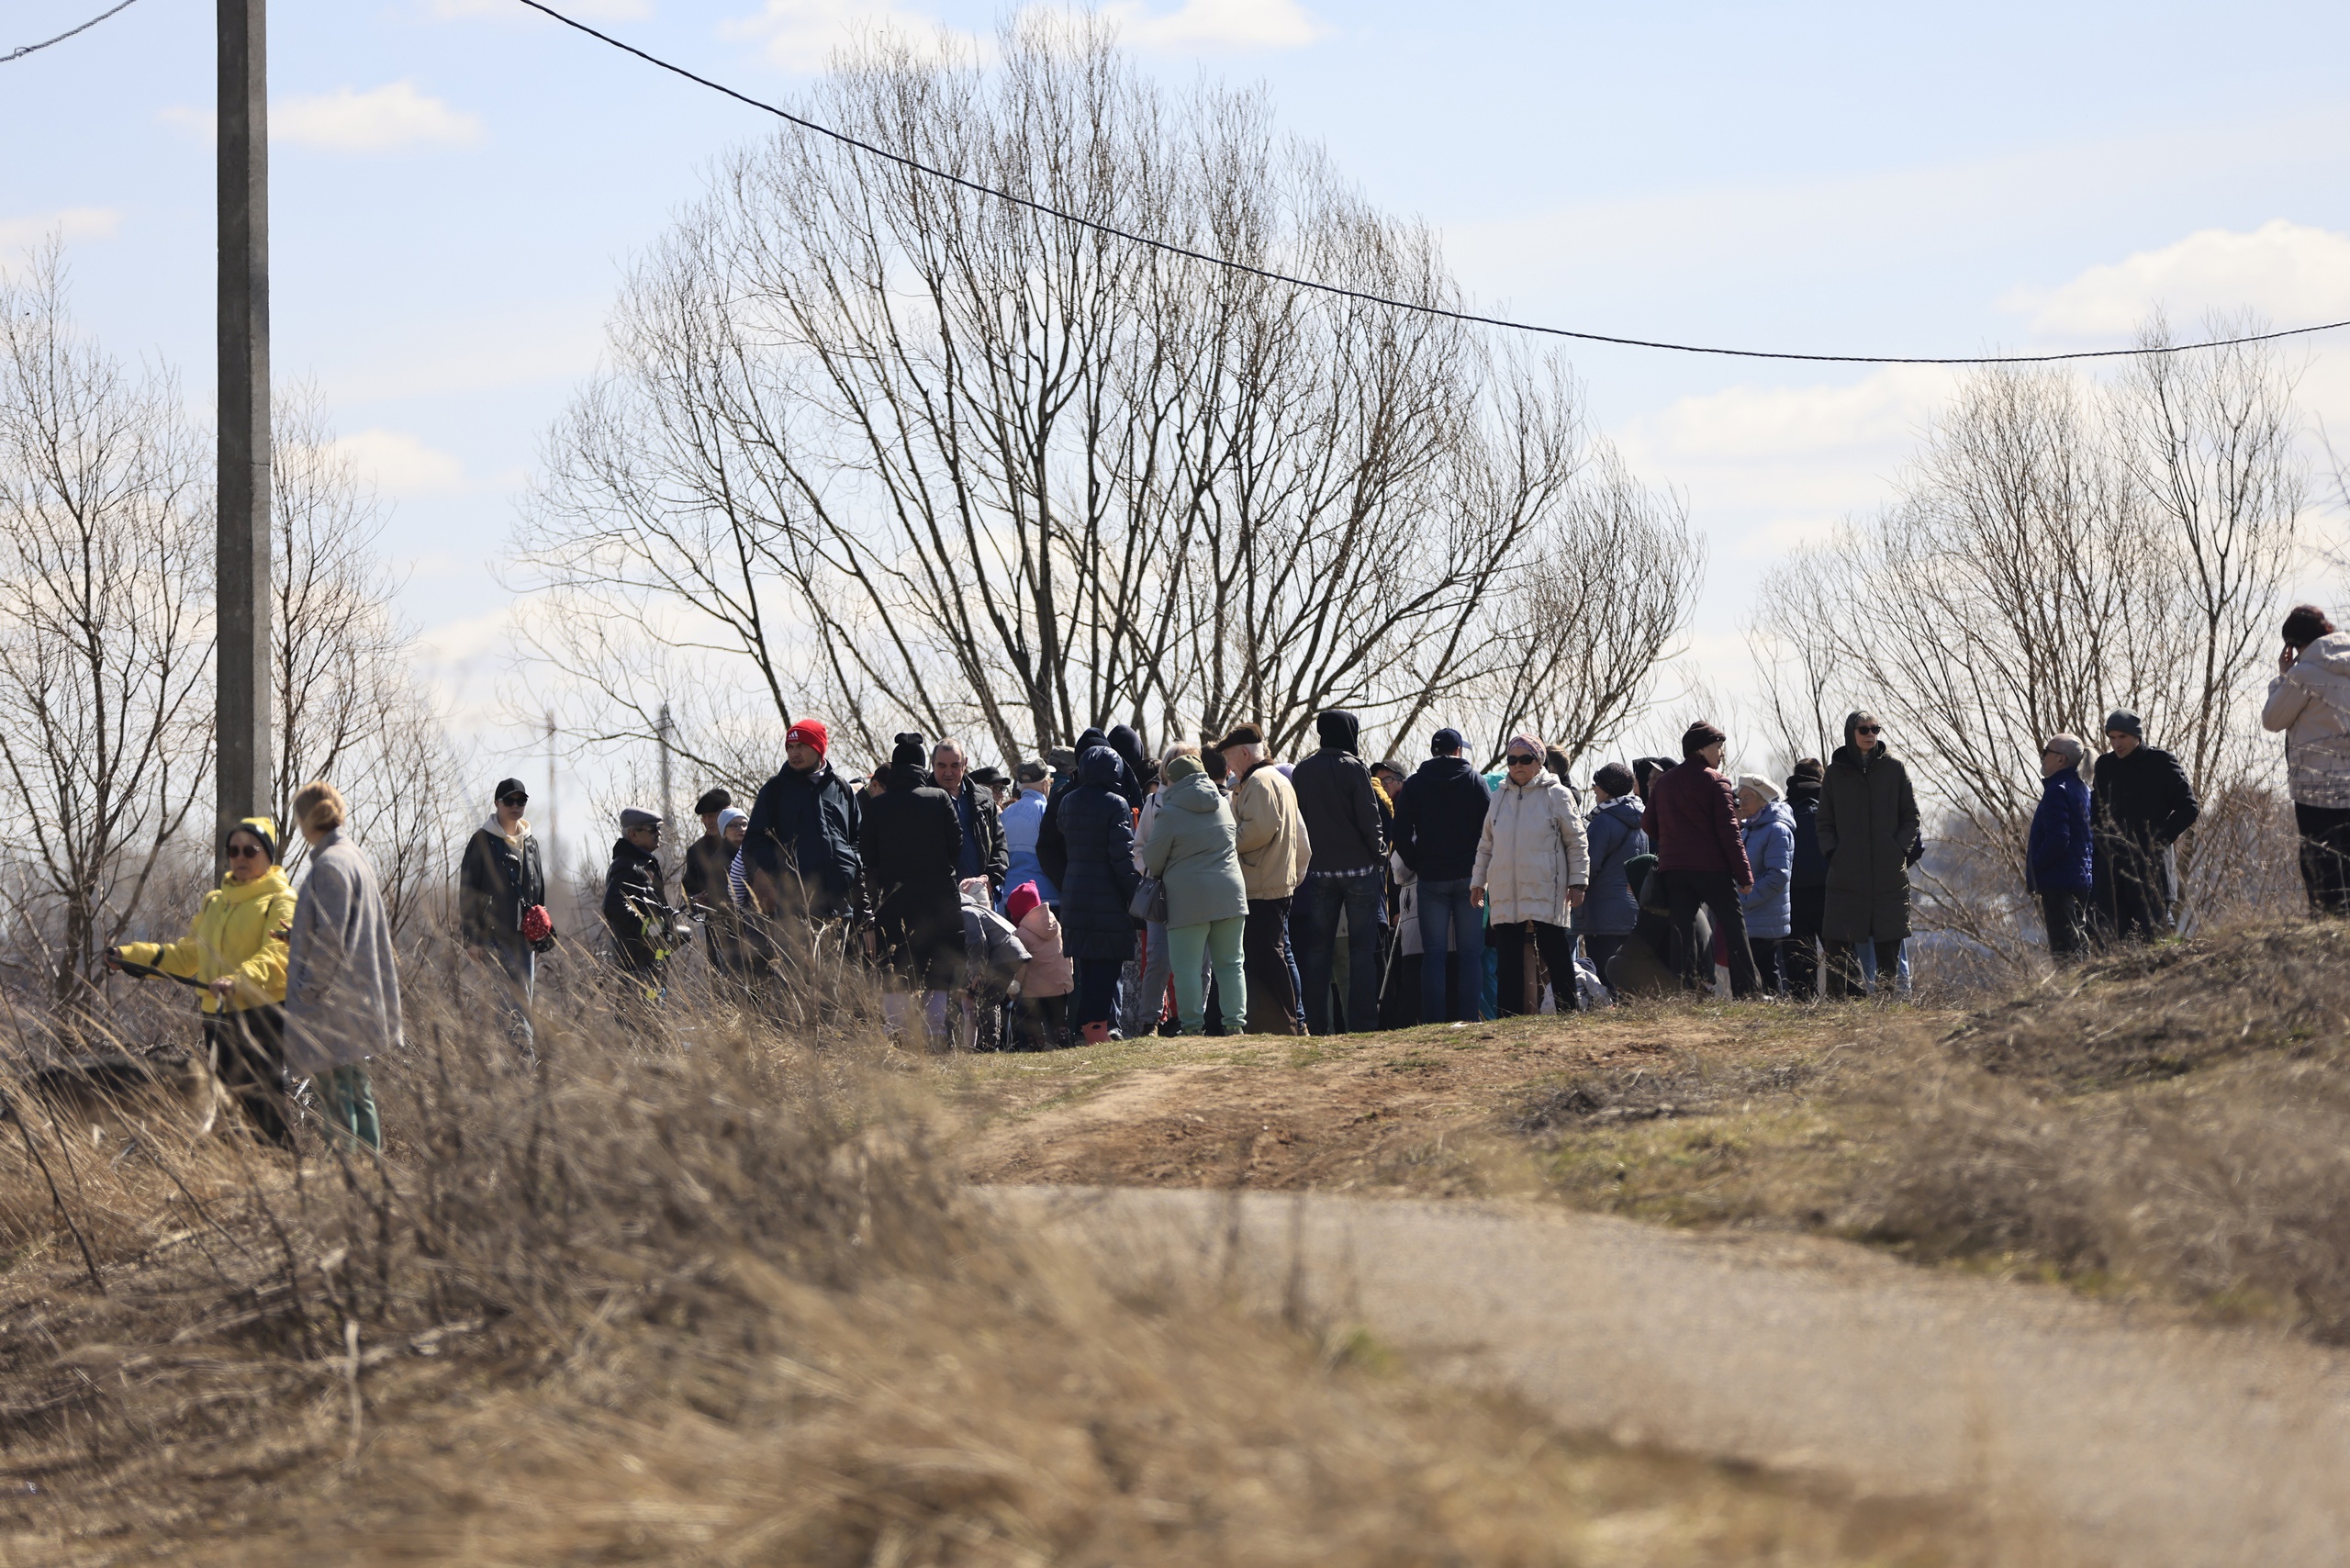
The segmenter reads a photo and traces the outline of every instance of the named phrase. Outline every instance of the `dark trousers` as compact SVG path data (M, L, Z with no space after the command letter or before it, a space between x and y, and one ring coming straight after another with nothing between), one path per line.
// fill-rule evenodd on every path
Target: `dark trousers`
M1579 1002L1572 956L1572 940L1567 927L1540 922L1526 922L1493 925L1487 931L1487 945L1496 955L1498 976L1496 1012L1502 1017L1522 1015L1539 1011L1539 986L1526 978L1526 955L1530 944L1548 973L1559 1013L1575 1012Z
M2160 850L2149 854L2135 841L2116 837L2100 840L2096 892L2096 932L2100 941L2152 942L2171 931L2166 865Z
M1784 964L1785 953L1791 941L1787 937L1749 937L1749 947L1762 990L1768 993L1785 994L1786 985Z
M1384 879L1375 870L1363 876L1308 876L1298 895L1300 913L1299 959L1304 991L1303 1014L1308 1032L1316 1036L1331 1034L1331 1001L1338 926L1342 914L1347 927L1348 969L1344 1006L1348 1032L1366 1032L1375 1026L1379 984L1380 935L1383 928Z
M1733 878L1729 872L1677 870L1663 873L1673 928L1681 948L1683 982L1687 989L1700 990L1711 987L1711 950L1702 950L1695 938L1695 915L1700 906L1709 911L1716 936L1721 940L1727 956L1733 998L1751 997L1760 987Z
M1819 992L1819 939L1826 901L1826 887L1821 885L1791 889L1791 930L1782 947L1781 958L1787 994L1799 1001L1816 1000Z
M1248 900L1243 947L1244 969L1248 989L1248 1026L1250 1033L1298 1035L1303 1032L1288 942L1288 921L1291 899Z
M1069 1025L1073 1035L1080 1034L1089 1024L1116 1022L1118 992L1126 960L1111 958L1096 959L1079 958L1075 961L1077 986L1069 1011Z
M2042 890L2040 894L2050 954L2060 964L2077 958L2087 948L2087 935L2084 926L2085 893L2075 890Z
M1016 1048L1030 1051L1055 1049L1068 1044L1069 996L1063 994L1046 997L1022 998L1019 1003L1015 1024Z
M2350 810L2295 804L2294 812L2300 840L2300 865L2313 913L2327 915L2350 915Z
M1827 944L1827 994L1831 998L1861 998L1869 993L1854 942L1841 942ZM1902 938L1873 942L1875 970L1879 984L1889 991L1897 983Z
M292 1150L296 1144L285 1115L289 1088L284 1056L285 1013L279 1004L264 1004L238 1011L207 1015L204 1020L206 1039L216 1076L239 1103L248 1120L266 1143Z

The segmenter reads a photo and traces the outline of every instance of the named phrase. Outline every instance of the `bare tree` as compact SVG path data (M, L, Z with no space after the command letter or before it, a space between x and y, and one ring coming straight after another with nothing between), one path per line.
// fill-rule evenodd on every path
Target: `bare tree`
M21 282L0 282L0 761L17 805L0 837L17 872L16 939L33 954L52 1001L73 1005L87 999L103 949L121 937L184 829L207 818L200 807L210 752L210 522L198 449L181 416L178 388L162 372L133 373L77 335L69 318L62 252L54 242L35 254Z
M1574 530L1572 486L1586 453L1572 382L1559 364L1506 361L1458 322L1326 296L1166 254L793 134L736 157L632 276L610 328L610 369L558 425L518 549L518 585L544 593L531 645L594 699L573 729L610 742L648 737L660 703L679 697L688 756L722 778L756 778L750 755L804 703L820 703L850 746L878 756L902 726L985 736L1006 759L1121 720L1165 734L1254 719L1285 747L1328 705L1358 708L1375 730L1507 673L1516 646L1493 618L1530 565ZM1120 229L1407 300L1457 300L1430 233L1375 213L1313 151L1278 139L1259 97L1205 90L1177 100L1131 69L1102 26L1028 17L1007 29L994 70L876 43L817 88L813 110L867 140Z

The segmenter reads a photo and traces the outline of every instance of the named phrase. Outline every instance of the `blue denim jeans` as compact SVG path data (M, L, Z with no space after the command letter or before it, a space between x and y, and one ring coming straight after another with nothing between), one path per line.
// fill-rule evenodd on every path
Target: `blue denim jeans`
M1422 1023L1442 1022L1451 1018L1473 1022L1483 1016L1482 1002L1485 975L1485 937L1483 913L1470 903L1470 879L1422 880L1417 884L1417 916L1423 949L1421 1014ZM1457 940L1459 958L1455 1007L1448 1014L1446 992L1447 954L1449 946Z
M1383 878L1376 872L1360 876L1309 876L1299 892L1293 914L1301 927L1297 956L1304 991L1303 1012L1308 1033L1316 1036L1333 1033L1330 1003L1338 926L1344 915L1348 946L1348 991L1344 1005L1348 1032L1365 1032L1375 1028L1380 973L1380 935L1383 919Z

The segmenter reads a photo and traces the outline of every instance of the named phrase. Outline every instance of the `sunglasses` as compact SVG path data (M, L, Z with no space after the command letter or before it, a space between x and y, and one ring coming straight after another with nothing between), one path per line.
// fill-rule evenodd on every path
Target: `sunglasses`
M225 852L229 859L240 859L249 857L256 857L266 858L267 851L256 844L229 845Z
M530 797L525 792L515 792L499 798L499 803L519 808L527 805Z
M1882 733L1881 728L1875 725L1861 725L1855 727L1854 734L1877 734Z
M1526 755L1511 755L1505 758L1508 767L1519 767L1535 766L1541 760L1538 757Z

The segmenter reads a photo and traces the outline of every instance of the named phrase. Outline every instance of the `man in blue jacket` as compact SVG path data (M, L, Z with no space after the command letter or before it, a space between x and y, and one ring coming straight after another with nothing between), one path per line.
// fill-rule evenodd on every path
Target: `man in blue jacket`
M1470 900L1471 880L1491 796L1482 777L1460 755L1465 740L1458 730L1447 726L1433 735L1432 755L1404 785L1394 817L1394 851L1417 878L1417 913L1423 951L1421 1019L1425 1024L1446 1021L1447 948L1458 942L1457 991L1452 1019L1473 1020L1480 1018L1484 975L1484 917Z
M2042 752L2043 792L2030 828L2026 869L2027 890L2041 899L2051 955L2060 965L2078 958L2086 947L2085 907L2094 881L2091 795L2078 770L2086 752L2082 742L2068 734L2056 734L2048 741Z

